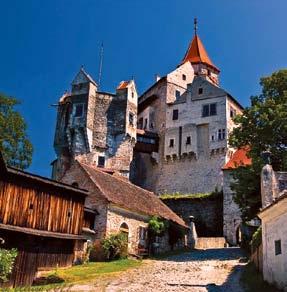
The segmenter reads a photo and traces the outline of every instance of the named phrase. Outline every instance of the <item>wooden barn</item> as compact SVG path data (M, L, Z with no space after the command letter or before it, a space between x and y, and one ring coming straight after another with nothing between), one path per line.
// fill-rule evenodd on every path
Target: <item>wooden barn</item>
M47 268L70 266L80 256L85 238L82 234L82 230L84 222L84 203L87 192L72 186L61 183L16 169L5 165L5 164L0 152L0 237L6 241L1 247L9 249L12 248L17 248L18 252L13 273L10 278L10 286L26 286L31 285L38 270Z

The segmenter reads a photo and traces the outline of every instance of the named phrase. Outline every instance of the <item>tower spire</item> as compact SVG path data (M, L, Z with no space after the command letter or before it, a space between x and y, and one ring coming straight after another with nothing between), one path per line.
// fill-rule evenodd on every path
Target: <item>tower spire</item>
M194 18L194 33L196 37L197 34L197 18Z

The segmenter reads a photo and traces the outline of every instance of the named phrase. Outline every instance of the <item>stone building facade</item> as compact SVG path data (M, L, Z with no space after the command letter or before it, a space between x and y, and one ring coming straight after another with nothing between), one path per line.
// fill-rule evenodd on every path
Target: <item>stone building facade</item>
M86 162L100 167L113 169L125 176L129 176L130 165L133 155L133 148L136 142L137 104L138 97L134 80L121 82L118 87L115 94L99 91L96 82L81 68L72 83L72 89L70 93L65 93L60 99L58 105L58 111L54 145L57 158L53 163L53 178L60 179L76 157Z
M131 254L139 254L140 250L144 250L148 248L148 240L147 227L151 216L158 216L175 224L180 228L184 229L186 234L189 230L183 220L172 211L153 193L149 192L134 185L125 178L114 172L103 170L76 160L66 172L62 178L62 181L71 185L76 185L89 191L88 197L86 199L85 206L91 210L96 210L95 220L90 233L90 240L97 248L97 255L100 260L103 256L100 243L102 239L111 234L115 234L121 232L126 232L128 236L128 252ZM159 242L158 253L170 250L168 233ZM178 247L182 247L185 243L184 240L178 242Z
M251 158L248 157L248 148L243 148L237 150L233 155L230 160L226 163L222 169L223 171L223 234L227 241L231 245L238 245L241 240L241 232L242 234L241 225L242 221L241 216L241 212L238 205L234 202L234 192L231 188L231 185L234 180L232 174L235 169L240 166L247 166L251 164Z
M287 280L286 276L287 272L287 227L286 223L287 217L287 172L275 172L269 162L266 162L266 164L263 168L261 174L261 190L262 208L258 216L260 217L262 224L263 263L263 272L264 280L275 285L282 290L287 291Z
M234 126L232 118L242 112L242 107L230 94L219 86L219 70L211 61L200 39L196 33L190 45L184 58L175 70L161 78L140 96L138 103L138 127L147 133L146 138L150 132L158 135L158 151L144 151L135 149L133 166L136 171L132 171L132 182L157 193L200 193L213 192L215 188L222 189L223 179L222 167L230 158L234 151L227 143L228 136Z

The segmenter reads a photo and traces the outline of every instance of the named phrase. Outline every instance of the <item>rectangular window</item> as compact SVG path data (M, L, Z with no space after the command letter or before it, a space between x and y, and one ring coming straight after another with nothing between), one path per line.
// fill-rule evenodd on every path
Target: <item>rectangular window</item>
M201 88L198 88L198 93L200 96L203 92L203 88L199 87Z
M232 118L236 116L236 110L231 107L230 108L230 117Z
M216 103L211 103L213 104L209 104L203 105L202 112L202 117L204 117L213 116L217 114L217 110Z
M174 120L178 120L178 111L176 108L174 111L173 109L173 114L172 119Z
M146 240L147 236L147 229L144 227L140 226L139 229L139 239L142 241Z
M134 117L133 113L129 113L129 125L132 126L133 126L134 121Z
M172 147L170 148L174 147L174 139L170 139L169 143L169 147Z
M281 240L275 240L275 255L278 255L282 253L281 248Z
M105 165L105 157L103 156L98 156L98 167L104 167Z
M83 116L84 108L84 104L75 104L75 117L81 117Z
M176 90L175 92L176 100L178 100L179 99L181 94L180 91Z
M218 132L218 140L225 140L226 135L225 130L226 129L219 129Z
M140 118L138 122L138 128L141 129L143 128L143 118Z
M148 124L148 120L146 117L144 120L144 125L143 129L147 129Z
M184 74L182 74L182 80L186 80L186 75Z
M191 137L189 135L186 140L186 145L190 145L191 143Z

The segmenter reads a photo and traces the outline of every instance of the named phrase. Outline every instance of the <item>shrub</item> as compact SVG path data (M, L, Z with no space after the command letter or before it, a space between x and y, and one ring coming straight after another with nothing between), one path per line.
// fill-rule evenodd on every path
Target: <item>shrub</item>
M0 282L6 282L8 279L8 277L12 272L15 260L17 256L17 250L15 249L8 250L4 249L0 249Z
M149 233L152 237L157 236L163 236L165 231L167 230L168 226L169 226L168 221L162 219L156 216L152 216L149 221L148 225L148 229Z
M260 226L253 235L252 238L251 243L250 241L251 249L253 251L260 246L260 245L262 241L262 227Z
M123 233L119 233L117 234L113 234L103 239L101 243L107 260L112 260L122 258L126 258L127 256L128 241L128 237L127 234Z

